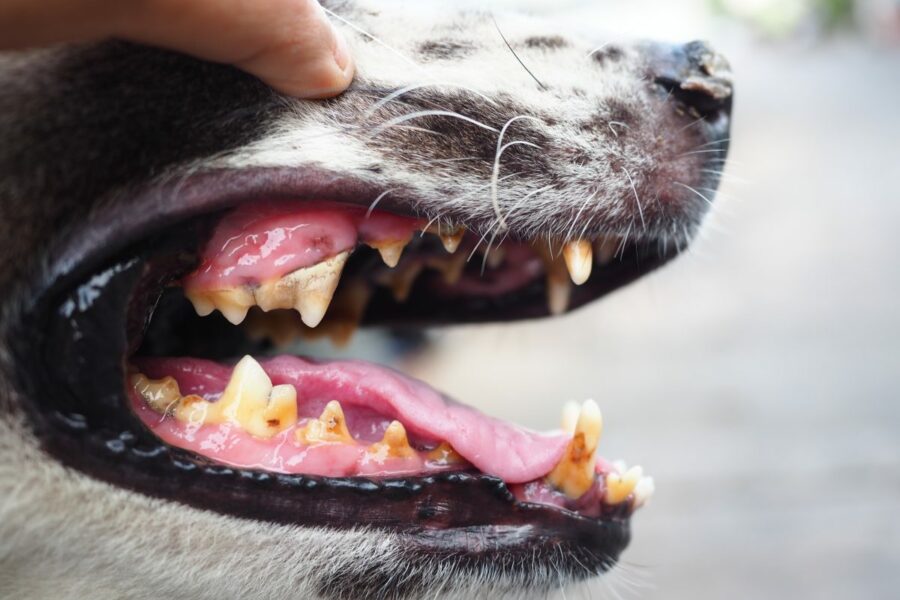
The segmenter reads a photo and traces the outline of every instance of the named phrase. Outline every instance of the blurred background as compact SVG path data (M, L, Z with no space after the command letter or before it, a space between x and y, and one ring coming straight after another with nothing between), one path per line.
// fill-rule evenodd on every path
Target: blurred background
M454 330L437 334L430 352L403 369L492 414L543 429L557 425L563 401L595 398L603 408L606 425L600 453L642 464L656 479L657 496L633 521L633 543L623 558L624 568L583 597L677 599L875 599L900 597L900 311L900 4L897 0L552 0L507 1L579 27L602 28L655 39L708 39L731 60L736 79L732 150L717 205L701 238L691 251L661 271L561 320Z

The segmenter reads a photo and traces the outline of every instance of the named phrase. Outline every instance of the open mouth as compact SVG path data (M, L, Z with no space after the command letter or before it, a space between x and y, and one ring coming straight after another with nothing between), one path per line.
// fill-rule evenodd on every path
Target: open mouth
M22 326L44 334L19 341L18 350L32 372L32 418L45 447L64 462L120 486L241 517L336 528L381 527L408 537L410 550L477 567L486 561L568 556L564 569L581 578L610 568L629 541L629 518L653 493L652 481L639 470L612 463L598 455L603 418L593 401L564 409L563 422L544 434L484 415L399 372L367 361L325 361L288 352L295 339L325 337L344 344L358 327L390 326L414 329L436 324L509 320L566 313L644 274L676 255L651 240L636 241L615 235L575 240L488 239L466 230L465 223L427 222L395 201L383 208L319 190L273 192L271 180L256 190L239 177L230 181L227 195L207 188L206 204L182 195L179 211L155 206L166 218L104 230L119 237L101 255L69 263L29 312ZM220 185L230 174L217 173Z

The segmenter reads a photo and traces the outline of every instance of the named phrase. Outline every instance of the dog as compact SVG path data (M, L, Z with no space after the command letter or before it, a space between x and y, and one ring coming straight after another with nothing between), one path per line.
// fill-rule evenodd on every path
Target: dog
M536 19L483 12L431 13L420 7L397 8L361 1L323 3L349 40L359 71L349 90L330 101L283 98L243 72L162 50L117 41L5 54L0 65L0 281L3 287L0 357L0 595L9 598L299 598L538 597L609 570L628 541L628 519L638 500L610 502L609 487L628 475L606 464L595 467L607 476L599 499L564 506L537 501L518 483L471 465L418 477L334 477L234 466L163 441L136 419L125 397L136 332L157 328L144 316L166 310L174 272L188 273L221 214L253 202L325 200L371 214L400 214L446 240L464 229L465 278L492 277L491 258L507 247L508 273L493 283L541 263L543 275L507 293L457 295L446 283L417 282L401 303L396 276L374 292L361 322L407 325L508 320L566 312L630 281L678 255L695 236L714 196L727 151L733 85L728 64L706 44L612 43L564 35ZM205 332L233 327L215 314L203 321L192 314L176 351L198 353ZM384 270L358 249L344 271ZM424 241L412 241L402 260L429 257ZM232 355L220 334L203 351ZM180 323L185 298L179 297L168 323ZM510 259L531 246L540 261ZM562 248L578 287L567 284ZM576 260L593 255L593 274ZM169 345L166 332L144 336Z

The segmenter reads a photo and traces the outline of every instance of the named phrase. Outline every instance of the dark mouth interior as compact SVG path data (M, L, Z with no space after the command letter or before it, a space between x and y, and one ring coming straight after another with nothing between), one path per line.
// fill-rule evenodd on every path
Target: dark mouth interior
M148 494L244 517L308 525L350 528L361 525L381 526L409 537L409 547L477 566L485 561L520 556L524 561L550 548L554 557L561 548L576 558L566 568L583 577L610 567L627 544L631 506L623 503L586 514L576 504L561 506L529 502L499 478L465 464L457 469L393 477L339 477L277 472L224 464L160 440L129 409L126 393L129 365L156 356L178 356L233 361L245 354L263 356L274 353L284 341L271 334L260 335L257 321L268 316L255 310L241 327L232 325L217 313L199 318L178 282L197 266L204 242L223 215L216 213L189 219L161 234L149 236L82 281L42 296L22 326L46 332L40 339L22 339L18 351L43 376L29 382L37 399L31 417L48 450L66 463L113 483ZM547 277L542 271L507 290L491 293L457 292L438 269L423 269L404 300L398 301L395 291L376 278L385 269L375 250L359 246L348 260L340 286L356 278L370 284L372 293L359 326L383 326L416 333L429 325L515 320L549 315ZM662 264L675 253L661 254L658 244L621 241L584 284L572 288L569 310L593 300ZM490 285L520 267L513 251L491 263L475 247L481 238L469 232L459 251L472 252L460 279ZM435 236L416 236L404 251L404 260L427 258L444 252ZM295 331L299 336L316 333L298 322ZM475 547L470 543L473 533L482 540ZM527 239L503 244L528 246Z

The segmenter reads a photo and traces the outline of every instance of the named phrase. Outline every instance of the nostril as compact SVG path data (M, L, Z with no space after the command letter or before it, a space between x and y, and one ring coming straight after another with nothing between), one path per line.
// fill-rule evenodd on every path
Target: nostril
M674 99L695 110L703 117L709 118L730 112L733 89L731 69L726 59L714 51L705 41L695 41L679 46L654 45L650 47L649 70L653 81L664 88Z

